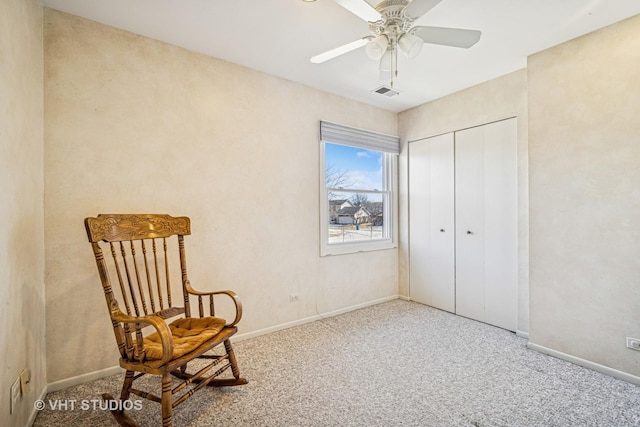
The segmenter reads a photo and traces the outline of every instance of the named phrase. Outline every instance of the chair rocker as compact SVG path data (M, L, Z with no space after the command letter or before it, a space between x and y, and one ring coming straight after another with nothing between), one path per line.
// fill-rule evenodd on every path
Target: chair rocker
M241 301L233 291L200 292L193 289L188 279L184 241L184 235L190 235L190 218L151 214L109 214L85 219L85 226L94 254L120 356L120 366L126 370L119 402L105 393L102 398L117 404L108 406L121 426L138 426L122 409L131 407L127 402L131 393L161 404L162 426L171 427L173 409L204 386L229 386L246 384L247 380L241 377L230 339L237 331L237 325L242 315ZM161 396L133 388L134 382L146 374L161 375ZM225 311L235 315L231 323L215 315L216 305L222 297ZM173 306L171 285L181 286L183 306ZM200 358L194 373L189 372L187 364ZM191 307L191 299L198 302L197 315ZM118 278L113 284L112 277Z

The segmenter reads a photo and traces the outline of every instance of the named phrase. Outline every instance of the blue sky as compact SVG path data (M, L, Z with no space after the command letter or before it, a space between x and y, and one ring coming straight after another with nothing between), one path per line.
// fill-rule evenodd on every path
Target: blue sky
M344 188L363 189L371 190L373 189L382 190L382 163L383 153L354 147L335 144L325 143L326 167L333 167L333 170L338 170L347 174L348 180L352 185Z

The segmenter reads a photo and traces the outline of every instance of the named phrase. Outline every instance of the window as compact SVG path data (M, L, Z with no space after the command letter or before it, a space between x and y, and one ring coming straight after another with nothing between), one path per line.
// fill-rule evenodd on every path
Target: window
M399 138L326 122L321 122L321 227L321 256L391 248L395 247L396 235L395 215L397 202L396 191L396 174L397 154L399 150Z

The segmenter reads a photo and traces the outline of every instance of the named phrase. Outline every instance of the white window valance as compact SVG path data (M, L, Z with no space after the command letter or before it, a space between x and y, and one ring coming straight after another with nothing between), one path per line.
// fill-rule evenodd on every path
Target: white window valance
M339 124L324 121L320 121L320 140L332 143L352 146L394 154L399 154L400 150L400 137L362 129L355 128Z

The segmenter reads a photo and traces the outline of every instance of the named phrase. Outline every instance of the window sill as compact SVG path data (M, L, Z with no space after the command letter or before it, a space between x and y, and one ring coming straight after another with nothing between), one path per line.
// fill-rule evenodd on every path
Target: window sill
M397 244L390 240L379 240L381 241L369 242L347 243L338 243L329 245L325 245L321 249L320 256L328 256L348 254L393 249L397 249Z

